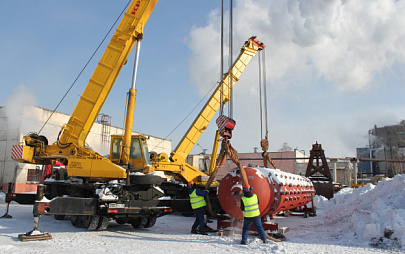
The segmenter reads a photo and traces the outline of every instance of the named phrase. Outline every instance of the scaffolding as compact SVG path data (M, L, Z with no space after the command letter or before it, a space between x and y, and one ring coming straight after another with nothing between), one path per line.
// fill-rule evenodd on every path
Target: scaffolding
M104 144L108 144L110 141L110 134L111 120L111 116L101 113L97 116L96 122L100 123L102 126L101 138L101 142Z

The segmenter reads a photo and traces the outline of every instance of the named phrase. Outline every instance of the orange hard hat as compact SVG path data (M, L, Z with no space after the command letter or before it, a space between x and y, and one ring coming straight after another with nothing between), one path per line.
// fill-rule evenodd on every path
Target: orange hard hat
M248 184L245 184L243 187L244 192L245 191L249 191L251 188L252 187Z
M189 183L188 181L188 185L189 187L195 184L195 182L194 181L190 181Z

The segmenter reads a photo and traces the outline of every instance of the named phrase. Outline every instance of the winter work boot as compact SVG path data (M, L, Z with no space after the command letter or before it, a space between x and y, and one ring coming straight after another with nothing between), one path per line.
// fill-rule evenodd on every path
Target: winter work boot
M192 234L198 234L198 232L196 228L192 228L191 231Z
M214 232L215 230L207 225L208 224L205 224L204 231L209 232Z
M239 242L243 245L246 245L248 243L244 241Z
M199 230L199 234L204 235L209 235L204 231L206 230L201 230L203 231Z
M268 242L267 239L263 239L263 241L262 239L263 243L267 243Z

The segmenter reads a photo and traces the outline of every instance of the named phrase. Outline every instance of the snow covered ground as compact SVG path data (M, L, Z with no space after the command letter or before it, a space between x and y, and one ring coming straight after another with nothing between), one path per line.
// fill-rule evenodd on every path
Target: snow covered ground
M309 218L303 218L299 216L280 217L276 219L280 226L290 226L290 232L286 233L287 241L279 243L270 242L264 245L256 236L249 236L248 245L240 245L240 235L218 237L213 233L207 236L189 234L194 218L175 215L170 215L159 218L155 226L149 229L135 230L129 225L121 225L111 222L109 228L105 231L89 231L71 226L70 220L57 221L50 216L41 216L39 229L52 234L53 240L26 242L22 242L17 238L18 234L33 230L32 206L18 205L12 201L9 214L14 217L10 219L0 219L0 253L125 253L304 253L405 253L405 175L398 175L391 179L384 179L376 186L370 184L358 189L345 189L336 194L334 198L328 201L320 197L316 197L318 216ZM4 194L0 194L0 215L5 213ZM216 227L215 221L211 226Z

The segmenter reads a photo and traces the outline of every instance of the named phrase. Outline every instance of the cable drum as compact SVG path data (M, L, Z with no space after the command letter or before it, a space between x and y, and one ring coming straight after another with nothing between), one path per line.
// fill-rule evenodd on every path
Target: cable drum
M315 191L312 183L308 178L294 174L284 172L278 169L272 169L260 167L244 167L250 184L253 188L252 192L258 196L259 200L259 208L261 212L261 217L268 215L273 216L279 212L298 208L302 207L311 202ZM240 208L240 200L243 195L241 184L241 178L239 169L234 169L226 174L221 181L218 192L218 197L222 207L227 214L236 219L243 220L243 213Z

